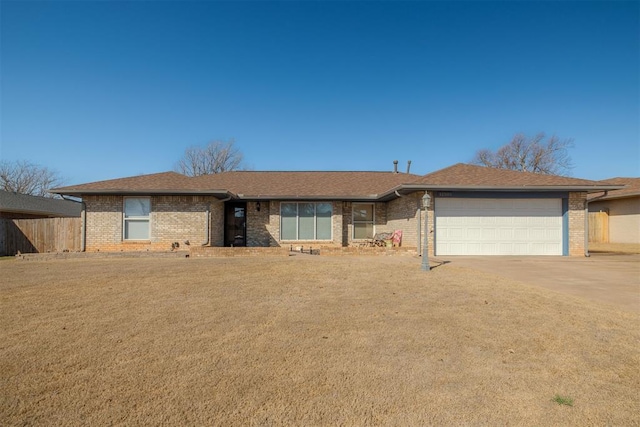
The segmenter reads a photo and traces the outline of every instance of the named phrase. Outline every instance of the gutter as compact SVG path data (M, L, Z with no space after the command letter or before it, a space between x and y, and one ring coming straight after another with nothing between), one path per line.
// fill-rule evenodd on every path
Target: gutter
M607 197L608 193L608 190L605 190L603 194L599 196L593 198L589 200L585 200L584 227L585 228L584 235L584 257L590 257L589 248L589 215L588 206L590 202L596 201L601 199Z
M400 198L407 197L407 195L403 195L401 194L396 190L394 190L395 195Z
M380 199L380 195L376 194L358 195L328 195L324 196L316 195L261 195L263 194L255 195L251 195L239 193L236 197L240 200L263 201L278 200L287 201L291 200L328 201L355 201L353 202L362 201L377 201Z
M579 191L596 192L623 189L625 185L603 185L599 186L579 185L528 185L514 186L482 185L475 186L465 185L442 185L420 184L402 184L395 189L380 195L384 196L399 190L428 190L432 191L436 190L449 191Z
M535 185L529 186L525 185L521 186L507 186L485 185L472 186L468 185L441 185L419 184L401 184L392 189L378 195L376 200L384 200L394 196L401 196L400 192L431 191L435 192L442 191L487 192L485 191L498 192L538 192L585 191L589 193L622 189L624 186L605 185L596 187L595 186L579 185L543 186Z
M207 190L178 190L148 189L133 190L129 189L117 189L91 190L75 189L71 188L62 192L58 192L52 191L56 194L78 197L82 197L82 195L117 195L121 196L144 195L199 195L228 196L234 196L230 191L217 189Z

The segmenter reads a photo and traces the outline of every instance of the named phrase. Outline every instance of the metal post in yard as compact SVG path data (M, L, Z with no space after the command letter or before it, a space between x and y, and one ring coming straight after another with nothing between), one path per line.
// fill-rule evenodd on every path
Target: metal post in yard
M425 216L424 237L424 241L422 253L422 270L426 271L430 271L430 268L428 254L428 237L429 233L428 222L429 210L431 198L426 190L423 199L423 205L425 209Z

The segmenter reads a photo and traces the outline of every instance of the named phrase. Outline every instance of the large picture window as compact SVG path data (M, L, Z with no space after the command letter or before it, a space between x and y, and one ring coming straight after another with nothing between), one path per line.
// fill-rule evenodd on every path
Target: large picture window
M124 221L123 228L124 240L149 240L150 236L150 217L151 203L150 198L138 198L128 197L124 199Z
M359 203L353 203L353 239L371 239L374 235L374 204L369 203L365 204Z
M295 203L286 202L281 204L281 240L331 240L332 232L332 203L313 202Z

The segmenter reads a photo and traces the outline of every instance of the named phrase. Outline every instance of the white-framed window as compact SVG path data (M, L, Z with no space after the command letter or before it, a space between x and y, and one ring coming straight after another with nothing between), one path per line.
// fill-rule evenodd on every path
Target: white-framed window
M361 239L371 239L374 235L374 227L375 211L373 203L353 203L352 208L352 220L353 228L352 237L354 240Z
M281 221L280 236L281 240L332 240L332 204L329 202L283 202L280 206L280 215Z
M150 222L151 200L147 197L125 197L124 199L123 232L123 236L124 240L150 240Z

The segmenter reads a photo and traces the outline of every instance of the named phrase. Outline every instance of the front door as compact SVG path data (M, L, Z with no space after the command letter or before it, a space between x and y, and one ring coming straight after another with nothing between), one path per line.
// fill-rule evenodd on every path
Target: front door
M246 246L246 203L233 202L225 204L225 246L230 247Z

